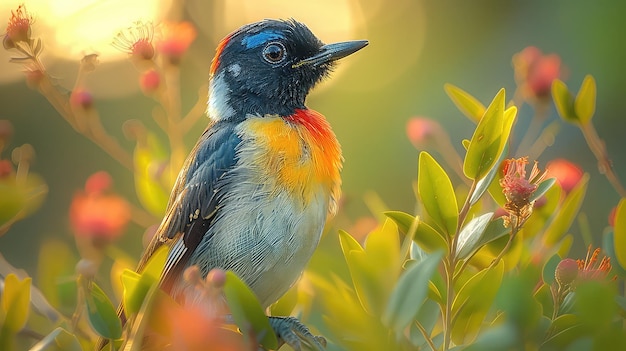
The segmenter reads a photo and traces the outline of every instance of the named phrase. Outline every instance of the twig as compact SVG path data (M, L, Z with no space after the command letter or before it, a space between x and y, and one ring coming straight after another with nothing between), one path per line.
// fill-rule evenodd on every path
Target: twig
M607 153L605 144L598 135L592 123L588 122L589 123L580 126L580 128L590 149L598 161L598 167L601 174L604 174L616 191L621 197L626 197L626 190L617 177L613 170L612 164Z
M418 322L420 321L415 321L415 324L418 329L422 334L427 343L432 351L437 351L436 347L424 327Z

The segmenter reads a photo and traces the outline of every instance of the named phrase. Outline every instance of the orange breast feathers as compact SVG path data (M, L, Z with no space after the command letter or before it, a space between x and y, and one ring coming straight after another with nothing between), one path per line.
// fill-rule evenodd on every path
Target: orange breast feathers
M320 188L328 194L330 203L329 211L334 214L336 210L336 204L339 198L341 181L340 174L342 159L340 146L336 138L324 116L314 110L298 110L292 115L287 117L269 116L248 119L244 124L244 134L249 134L256 149L253 153L253 161L260 171L264 183L272 186L275 190L284 189L290 192L293 196L302 200L303 204L308 204L312 196L318 195Z

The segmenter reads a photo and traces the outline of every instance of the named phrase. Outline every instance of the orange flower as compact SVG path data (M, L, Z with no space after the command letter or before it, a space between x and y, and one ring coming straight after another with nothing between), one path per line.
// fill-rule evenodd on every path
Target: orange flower
M162 37L156 44L157 51L165 56L170 64L178 64L183 55L188 49L191 43L194 41L197 34L196 30L190 22L181 22L179 23L164 23Z
M516 159L508 159L503 162L503 169L504 177L499 181L507 201L503 208L511 215L518 217L518 223L523 221L529 217L532 212L533 202L529 200L537 188L538 184L545 178L546 173L540 173L536 161L527 180L526 175L526 165L529 163L527 157Z
M33 18L27 11L24 5L19 5L16 11L11 11L11 16L8 23L3 41L3 45L5 49L10 49L15 48L17 43L22 42L30 42L31 25L35 22Z
M547 177L556 178L560 185L563 190L567 193L571 191L578 183L582 177L583 173L582 169L575 164L564 159L556 159L549 162L546 167Z
M112 241L119 237L123 232L130 219L130 211L129 204L121 197L117 195L108 193L109 188L111 184L110 176L105 172L98 172L90 177L87 181L84 191L76 194L73 199L70 208L70 221L73 231L78 237L91 239L94 246L99 247Z
M561 60L559 56L555 54L545 55L536 47L530 46L513 56L513 63L516 79L527 96L538 98L545 98L550 96L552 82L561 76Z
M152 43L154 34L154 28L152 24L153 23L137 21L130 27L125 30L118 32L113 40L112 45L116 48L131 55L131 57L141 60L151 60L154 56L155 51Z
M579 272L578 276L582 279L587 280L600 280L606 278L610 272L612 268L610 261L610 258L605 256L600 260L599 264L597 264L600 252L600 248L596 248L593 252L591 250L593 246L589 245L587 255L585 259L583 260L580 259L576 260L578 267Z

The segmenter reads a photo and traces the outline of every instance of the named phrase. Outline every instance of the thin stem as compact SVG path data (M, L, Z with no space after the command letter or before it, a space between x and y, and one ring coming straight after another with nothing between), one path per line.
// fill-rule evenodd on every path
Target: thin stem
M454 292L455 268L458 261L456 256L458 236L470 208L470 200L476 188L477 181L475 179L471 185L464 203L459 213L457 225L455 233L453 234L452 241L449 246L447 258L444 262L444 266L446 273L446 305L444 317L444 333L443 350L445 351L449 350L451 340L452 318L452 305L455 297Z
M598 135L592 123L590 122L580 126L580 128L590 149L598 161L598 166L600 173L604 174L616 191L621 197L626 197L626 190L617 177L613 170L612 164L607 153L605 144Z
M430 336L423 326L418 322L420 321L415 321L415 324L418 329L421 333L432 351L437 351L436 347Z
M512 221L511 233L507 242L505 246L501 251L497 257L492 262L488 268L490 269L494 268L508 251L519 230L521 227L521 223L518 223L519 218L516 216L512 215L511 217Z
M39 86L39 91L74 130L82 134L101 148L122 165L131 170L133 169L132 157L120 146L118 142L105 131L96 115L96 119L87 120L79 118L72 110L66 96L64 96L55 88L42 63L37 59L33 59L33 64L44 74ZM79 77L83 74L79 71Z

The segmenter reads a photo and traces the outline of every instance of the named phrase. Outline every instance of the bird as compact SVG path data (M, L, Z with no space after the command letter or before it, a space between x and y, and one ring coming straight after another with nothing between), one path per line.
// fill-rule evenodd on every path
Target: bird
M232 271L248 285L264 309L276 302L299 278L317 246L327 219L335 214L340 196L342 157L340 144L325 117L304 104L310 91L332 71L337 61L369 45L367 40L346 41L326 45L304 24L292 19L282 20L268 19L246 25L226 36L218 45L209 70L208 125L185 161L172 189L165 215L152 240L146 248L138 266L139 273L157 250L164 245L169 248L159 287L178 301L193 300L193 289L183 277L186 268L196 265L204 278L213 269ZM301 347L297 334L304 329L308 343L321 350L324 346L296 318L270 317L271 325L279 338L297 350Z

